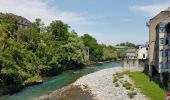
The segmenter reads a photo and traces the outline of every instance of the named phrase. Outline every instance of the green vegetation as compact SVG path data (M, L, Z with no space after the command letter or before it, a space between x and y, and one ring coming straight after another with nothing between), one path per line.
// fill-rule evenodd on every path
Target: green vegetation
M59 20L52 21L52 23L48 26L44 26L41 19L36 19L35 22L30 23L26 28L25 26L19 27L21 26L20 22L24 22L18 19L14 16L7 14L0 13L0 88L6 90L9 86L12 90L12 87L22 87L26 85L30 85L35 82L37 82L42 79L43 76L48 76L60 74L63 71L69 69L80 67L85 64L89 61L99 61L114 60L120 57L124 57L113 47L102 44L98 44L96 39L88 34L84 34L83 36L79 37L75 31L69 32L69 25L66 24ZM89 59L85 48L89 48L90 53L89 54Z
M118 46L124 46L132 48L136 48L138 46L134 44L129 42L124 42L126 43L122 43L115 45Z
M148 76L141 72L130 72L128 73L129 77L131 77L133 79L137 87L141 89L141 92L152 100L164 100L166 93L166 91L159 87L159 85L150 80Z
M115 87L119 87L119 83L115 83Z
M119 83L122 84L123 87L127 90L128 90L127 96L128 94L129 98L134 98L134 97L137 93L135 91L134 86L133 88L132 84L125 80L121 80L124 76L125 75L129 73L128 71L123 71L125 72L122 72L114 74L113 80L113 84L114 82L115 84L114 83L115 87L119 87L120 86Z
M123 72L121 72L119 73L113 74L114 78L113 76L113 83L118 82L116 81L120 81L118 80L124 77L123 76L127 73L129 72L127 71Z
M132 88L132 84L126 81L123 83L123 87L124 87L128 90L130 90Z
M134 98L134 97L137 93L133 91L132 91L127 94L129 97L130 98Z
M117 52L115 48L111 46L112 45L107 46L103 44L98 44L96 39L91 36L88 34L83 34L85 35L81 36L81 40L82 40L84 45L87 47L89 47L90 58L89 56L90 61L100 61L113 60L117 58Z

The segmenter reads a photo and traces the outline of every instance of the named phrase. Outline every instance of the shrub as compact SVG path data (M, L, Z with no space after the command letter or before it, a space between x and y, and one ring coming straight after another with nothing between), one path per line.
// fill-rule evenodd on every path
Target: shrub
M134 96L138 93L134 92L130 91L132 92L130 92L127 94L129 97L130 98L134 98Z
M115 87L119 87L119 84L117 83L115 83Z
M113 78L113 83L117 82L118 80L118 78L116 77Z
M123 85L123 87L124 87L129 90L130 89L132 88L132 84L128 83L130 82L125 81Z

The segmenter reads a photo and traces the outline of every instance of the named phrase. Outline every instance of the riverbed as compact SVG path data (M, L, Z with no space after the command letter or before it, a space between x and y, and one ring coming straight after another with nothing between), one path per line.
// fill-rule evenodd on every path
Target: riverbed
M61 88L74 82L79 78L90 73L98 71L104 69L109 68L116 67L120 66L122 62L118 61L118 62L105 63L105 64L98 65L94 65L90 66L75 70L70 70L66 71L59 75L58 76L50 77L44 79L44 83L42 84L37 85L28 87L18 92L13 93L0 97L0 99L5 100L23 100L24 97L24 100L29 100L33 99L32 100L36 98L45 94L51 93L53 91Z

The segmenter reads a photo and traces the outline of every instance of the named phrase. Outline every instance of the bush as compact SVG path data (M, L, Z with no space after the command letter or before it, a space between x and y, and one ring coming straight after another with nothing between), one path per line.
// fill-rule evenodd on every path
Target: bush
M123 87L124 87L129 90L130 89L132 88L132 84L126 81L125 81L123 85Z
M117 82L118 80L118 78L116 77L113 78L113 83Z
M134 92L130 92L127 94L129 97L130 98L134 98L134 96L138 93Z
M115 83L115 87L119 87L119 84L117 83Z

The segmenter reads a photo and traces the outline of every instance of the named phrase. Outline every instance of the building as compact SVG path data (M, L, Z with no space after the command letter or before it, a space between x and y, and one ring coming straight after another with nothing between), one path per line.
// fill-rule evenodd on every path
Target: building
M137 59L137 50L135 49L128 49L126 52L126 59L129 60Z
M27 19L21 16L18 16L11 13L9 13L7 14L13 17L18 20L17 29L17 30L28 27L30 24L31 26L31 22ZM18 33L15 32L11 34L11 37L15 39L17 41L19 38L20 37Z
M137 59L140 60L147 60L149 56L148 55L148 47L149 49L148 45L140 45L138 50L137 53Z
M149 65L148 70L149 68L149 74L152 75L156 72L157 73L161 75L161 73L168 72L170 72L170 40L170 8L169 8L166 10L162 11L157 15L151 19L150 20L148 24L149 30Z

